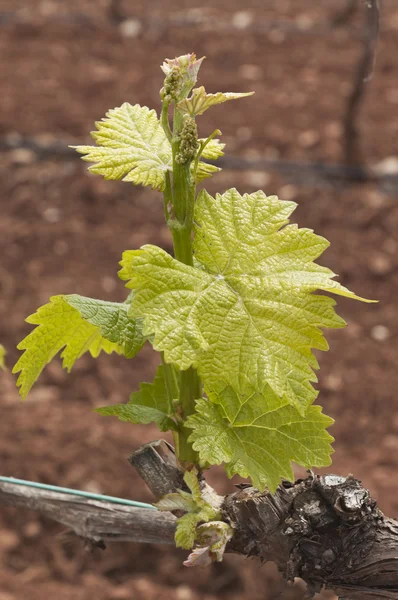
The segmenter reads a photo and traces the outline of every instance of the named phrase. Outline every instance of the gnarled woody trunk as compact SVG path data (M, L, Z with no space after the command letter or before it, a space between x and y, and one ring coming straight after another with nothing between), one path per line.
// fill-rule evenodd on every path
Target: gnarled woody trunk
M359 481L351 477L345 478L327 475L323 477L310 475L306 480L296 482L293 486L285 484L279 488L276 495L262 494L250 487L226 497L223 508L225 518L235 526L236 532L230 546L234 551L274 561L287 579L301 577L306 581L311 592L319 591L323 585L334 590L341 598L354 599L398 598L398 523L384 517Z
M310 596L325 586L335 592L341 600L398 600L398 522L384 517L367 490L352 475L346 478L333 475L321 476L311 474L304 480L299 480L292 484L285 482L278 489L275 495L261 492L244 484L239 491L225 497L222 507L223 518L234 527L235 533L227 550L241 554L275 562L285 578L289 580L300 577L307 583ZM181 487L181 474L176 465L173 450L164 442L156 442L144 446L129 459L157 497Z

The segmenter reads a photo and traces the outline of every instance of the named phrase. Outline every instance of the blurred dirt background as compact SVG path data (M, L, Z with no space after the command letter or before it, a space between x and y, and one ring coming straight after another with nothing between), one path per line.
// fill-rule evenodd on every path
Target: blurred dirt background
M160 199L155 193L120 182L106 182L87 173L86 164L67 154L67 143L86 143L94 121L125 101L158 107L162 75L158 67L164 58L190 52L207 56L199 80L210 92L255 90L255 97L211 110L199 121L201 136L219 126L229 154L254 159L339 162L343 153L342 121L361 47L355 28L361 26L362 3L349 22L331 29L331 21L348 3L342 0L312 2L308 0L204 0L202 7L186 0L141 0L113 2L106 0L0 0L0 340L8 350L7 362L10 368L19 356L15 346L31 329L23 320L52 295L72 292L107 299L122 300L126 293L116 274L122 251L150 242L172 250ZM374 181L334 186L278 174L275 170L225 170L206 186L211 192L235 186L242 192L260 189L297 202L296 220L328 238L332 246L322 261L340 275L341 282L363 296L380 299L379 305L364 305L339 299L339 310L349 327L328 333L331 351L320 356L320 401L337 422L331 431L336 439L333 472L358 476L390 516L398 515L398 401L397 294L398 290L397 187ZM0 375L0 474L147 501L151 498L125 458L142 443L159 437L155 428L132 426L92 414L93 407L125 401L141 380L150 380L157 362L147 347L133 362L118 357L82 358L68 377L56 359L44 372L23 406L19 401L11 371ZM89 555L79 541L58 536L61 528L31 512L0 509L0 600L41 600L47 596L63 600L200 600L230 599L299 600L304 595L301 586L285 587L272 567L229 555L223 564L198 572L181 567L184 553L169 548L119 543ZM366 164L397 172L398 106L398 7L395 0L384 0L377 64L359 118L362 154ZM220 492L233 490L233 484L218 470L210 475ZM59 146L60 154L39 153L23 140L32 138L43 148Z

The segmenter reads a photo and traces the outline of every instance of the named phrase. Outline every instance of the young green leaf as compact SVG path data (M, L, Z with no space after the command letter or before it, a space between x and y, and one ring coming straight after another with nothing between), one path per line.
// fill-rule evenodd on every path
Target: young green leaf
M81 317L93 325L99 328L101 335L110 342L116 343L122 350L122 354L127 358L133 358L139 351L145 343L145 339L142 329L142 319L135 319L128 315L129 308L131 303L132 295L128 302L122 303L99 300L81 296L76 294L63 296L68 304L79 311Z
M177 520L177 526L176 530L175 537L176 546L187 550L192 549L195 543L196 530L197 526L201 521L201 517L199 513L192 513L192 512L184 515Z
M178 397L178 387L175 381L172 391L167 388L164 373L164 367L160 365L155 376L153 383L140 383L140 390L131 394L130 401L126 404L121 404L99 408L94 411L104 416L116 416L120 420L125 422L147 424L152 422L156 423L161 431L176 430L177 428L175 421L171 418L173 414L173 409L171 400Z
M119 179L139 185L150 186L154 189L164 190L164 176L166 171L171 170L172 159L170 145L154 110L150 110L137 104L133 106L125 102L121 107L110 110L102 120L96 123L97 131L91 134L98 146L77 146L75 150L84 155L83 160L98 163L88 169L92 172L101 175L106 179Z
M331 445L333 439L325 430L332 424L334 420L322 414L320 406L310 406L304 417L293 407L285 397L280 398L268 386L263 393L254 392L248 396L241 396L228 386L220 395L210 395L210 400L202 399L196 403L196 413L188 418L186 426L193 429L190 440L201 459L212 464L226 463L227 474L231 477L236 474L251 478L254 486L261 490L266 486L274 493L282 477L293 481L292 461L308 468L326 466L331 463L330 455L333 451Z
M300 229L295 225L287 225L289 217L296 205L274 197L266 197L263 192L241 195L233 189L213 199L205 190L200 194L196 204L194 250L199 269L184 265L156 246L145 246L140 250L126 253L122 261L121 279L131 279L126 286L136 290L132 304L132 313L144 317L145 335L154 335L154 348L164 352L166 360L185 370L192 365L197 368L208 389L217 392L230 385L240 393L254 386L259 392L267 382L278 396L283 396L303 414L317 395L311 384L316 378L313 370L319 367L311 349L327 350L328 346L320 328L341 327L346 324L334 311L334 299L311 293L318 289L364 301L334 280L332 271L313 262L328 247L328 241L307 229Z
M115 108L107 112L105 118L96 123L97 131L91 133L98 146L78 146L74 147L79 153L84 155L83 160L95 163L88 170L110 180L117 180L121 179L126 182L131 182L137 185L149 186L157 190L163 191L165 187L165 173L172 170L172 153L171 148L155 111L137 104L133 106L126 102L120 107ZM222 155L222 145L217 139L209 143L210 148L205 148L204 157L215 158ZM220 169L213 167L211 173L208 165L200 161L197 180L202 180Z
M207 523L215 520L220 519L219 507L215 507L206 502L202 495L198 479L198 472L195 468L190 471L186 471L184 475L184 480L191 492L191 498L195 508L189 505L189 513L177 519L177 525L175 539L177 546L186 549L192 549L199 531L197 527L199 523ZM181 494L186 498L187 494L180 491ZM169 496L168 494L163 500L166 501Z
M34 383L47 363L62 349L63 367L70 371L76 360L88 351L96 358L102 350L107 353L116 352L131 357L137 353L145 341L141 328L141 321L128 317L129 305L101 301L73 295L69 296L53 296L49 303L39 308L36 313L28 317L25 321L38 326L18 345L18 349L25 351L13 368L13 373L21 372L17 381L21 397L25 398Z
M194 468L189 471L187 470L184 475L184 480L186 484L190 490L194 501L198 507L204 507L206 504L203 498L201 493L200 486L198 478L198 472L196 468Z
M178 103L177 108L182 112L192 117L198 116L202 114L212 106L226 102L229 100L238 99L253 95L255 92L241 93L231 93L229 92L225 93L219 92L215 94L207 94L205 89L203 86L193 89L191 97L183 100Z
M199 183L204 180L211 177L216 173L221 171L222 169L220 167L200 161L198 167L198 169L196 175L196 182Z
M196 60L196 54L192 53L190 54L182 55L173 59L166 59L161 66L161 69L166 76L165 83L166 86L168 77L173 74L178 74L178 78L180 79L180 84L175 92L178 92L178 98L184 98L190 91L196 83L199 70L205 57ZM161 98L168 91L164 88L161 91Z
M0 369L5 370L6 370L5 360L6 352L6 351L3 345L0 344Z
M153 504L158 510L165 511L182 511L190 513L196 512L197 506L191 495L181 490L177 492L168 494L162 498L157 502Z
M211 160L215 160L224 155L223 149L226 144L221 143L219 139L211 139L202 150L199 151L200 157ZM221 170L219 167L202 161L199 161L195 179L197 183L198 183L210 177ZM205 139L200 139L198 143L202 143L206 141ZM191 166L191 171L194 172L194 162Z
M225 144L218 139L211 139L206 145L201 154L204 159L212 160L216 160L224 155L223 149L225 148ZM200 144L207 140L202 138L198 140Z

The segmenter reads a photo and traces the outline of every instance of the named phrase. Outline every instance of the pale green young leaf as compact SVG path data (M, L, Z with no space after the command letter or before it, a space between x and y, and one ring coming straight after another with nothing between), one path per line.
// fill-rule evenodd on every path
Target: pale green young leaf
M187 549L193 548L195 541L198 535L203 540L205 536L203 529L196 527L201 523L213 522L221 518L219 506L214 506L207 502L202 495L198 478L198 472L195 467L190 471L186 471L184 475L184 481L192 493L191 494L179 489L177 493L166 494L155 506L159 509L172 511L182 510L188 513L177 520L177 524L175 538L177 546ZM218 540L218 536L212 541L215 542Z
M195 540L200 533L200 531L197 526L201 523L207 523L221 518L220 512L215 508L201 499L200 504L194 499L196 510L193 512L191 506L188 513L177 520L177 525L175 537L176 545L185 549L190 549L194 547Z
M140 390L131 394L129 403L103 407L96 409L96 412L104 416L116 416L123 422L147 424L152 422L156 423L161 431L176 430L176 424L172 418L173 412L173 408L169 396L170 393L174 398L178 398L178 389L176 381L172 390L167 390L164 374L164 367L160 365L155 376L153 383L140 383Z
M198 116L202 114L212 106L223 103L229 100L238 99L253 95L255 92L243 93L231 93L229 92L225 93L219 92L215 94L207 94L205 89L203 86L193 89L190 97L183 100L178 103L177 108L182 112L192 117Z
M331 445L333 439L325 429L334 423L332 419L322 414L320 406L310 406L304 417L293 407L285 397L279 398L268 385L263 393L254 392L250 395L240 396L230 386L218 395L210 395L210 400L202 399L196 403L196 413L188 418L186 425L193 430L190 440L203 461L207 461L211 464L226 464L227 473L231 477L236 474L251 478L254 486L261 490L266 486L274 493L282 478L293 480L291 460L307 468L327 466L331 463L330 455L333 451Z
M205 57L196 60L196 54L192 53L186 55L182 55L173 59L166 59L161 66L161 68L167 78L173 71L179 73L181 78L178 97L183 98L188 95L188 94L195 84L197 80L198 72Z
M189 512L177 520L177 525L175 537L176 545L185 549L191 549L194 545L195 539L200 532L197 527L199 523L208 523L221 518L220 511L204 501L201 497L199 505L195 499L196 512Z
M197 506L204 506L205 502L202 497L198 477L198 472L196 468L189 471L187 470L184 474L184 480L190 491L191 491L192 497Z
M211 177L216 173L221 171L222 169L221 168L211 164L200 161L198 165L198 168L196 174L196 182L198 183L206 179Z
M321 329L346 325L333 309L335 302L329 297L312 294L318 289L363 300L333 280L334 273L314 262L328 246L328 242L308 229L300 229L295 225L286 225L296 205L259 192L242 196L233 189L213 199L205 190L200 194L196 204L194 249L196 261L203 266L199 269L184 265L156 246L144 246L141 250L125 253L121 278L130 280L126 287L136 290L132 303L132 314L144 317L145 335L154 335L153 346L160 351L164 351L166 360L184 370L192 365L196 367L209 390L219 392L229 385L241 393L254 386L260 393L267 382L278 396L283 396L303 414L317 395L311 384L316 378L314 372L318 365L311 348L326 350L328 346Z
M128 302L122 303L99 300L81 296L76 294L63 296L68 304L80 312L81 317L93 325L99 328L102 337L111 342L118 344L121 348L123 353L126 358L133 358L143 346L145 342L145 338L142 330L142 319L135 319L128 316L131 299Z
M197 508L196 502L192 498L190 494L181 494L181 491L174 493L170 493L166 495L153 505L159 510L164 511L170 511L170 512L180 510L185 512L190 513L196 512Z
M75 150L84 155L83 160L95 163L89 170L94 173L103 175L105 179L121 179L125 181L148 186L161 191L164 189L164 178L166 171L170 171L172 167L172 158L171 149L155 111L137 104L133 106L125 102L121 107L114 108L107 113L105 118L96 123L97 130L91 134L98 146L77 146Z
M201 154L202 158L210 160L215 160L223 156L224 152L225 144L218 139L211 139L206 145ZM198 139L199 143L205 142L207 139Z
M200 157L206 159L215 160L224 155L223 149L225 146L225 144L221 143L219 139L211 139L206 145L202 151L200 151ZM221 168L211 164L199 160L198 167L196 173L195 179L197 183L198 183L210 177L214 174L222 170ZM192 163L191 168L192 172L194 169L194 163ZM205 139L200 139L199 142L205 142Z
M131 357L138 352L145 340L142 333L140 320L135 321L127 316L129 305L104 302L74 295L70 296L53 296L49 303L39 308L36 313L26 318L27 322L37 326L17 347L24 351L13 369L13 373L20 373L17 381L22 399L26 396L43 369L59 351L63 349L61 356L63 360L63 367L70 371L77 359L88 351L96 358L102 350L108 353L116 352ZM87 320L72 303L87 315Z
M193 548L195 542L196 530L197 525L201 522L201 517L199 513L192 513L192 512L184 515L177 520L177 525L175 534L175 538L176 546L188 550Z
M91 134L98 146L75 146L76 150L83 155L84 161L96 163L88 169L94 173L102 175L106 179L116 180L121 179L126 182L148 186L163 192L165 185L165 173L172 170L172 150L155 111L142 106L125 103L121 106L108 111L105 118L96 123L97 130ZM224 146L219 140L212 140L206 147L203 153L203 158L216 159L224 154L222 150ZM202 181L221 169L200 161L197 175L197 181Z
M5 370L6 370L5 357L7 353L3 345L0 344L0 369Z

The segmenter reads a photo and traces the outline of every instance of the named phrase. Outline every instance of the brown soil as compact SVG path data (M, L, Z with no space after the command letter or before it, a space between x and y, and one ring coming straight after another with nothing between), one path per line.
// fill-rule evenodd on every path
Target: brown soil
M256 91L254 98L211 111L200 122L202 134L221 127L230 154L306 160L339 160L342 150L341 120L361 44L341 30L316 36L276 30L266 33L222 26L223 22L243 23L237 11L248 11L256 23L269 19L312 25L331 16L330 3L324 0L313 10L307 0L264 0L206 2L203 11L189 12L189 16L211 16L210 24L220 23L220 31L209 31L209 23L194 27L175 24L191 3L173 0L167 3L175 25L166 28L163 21L164 0L125 2L121 7L132 19L144 18L145 27L129 38L127 25L109 22L107 1L2 0L0 10L0 136L19 134L84 142L94 123L109 109L127 100L157 107L161 59L190 51L209 57L202 70L201 81L209 90ZM337 422L333 429L336 450L332 472L359 476L388 514L397 514L398 387L397 310L398 273L397 244L398 209L395 198L370 184L342 189L302 187L271 173L225 171L207 186L212 191L233 186L244 192L260 188L298 202L296 219L332 241L323 263L340 274L341 281L359 294L381 300L372 306L339 300L339 313L349 322L346 329L329 333L330 353L321 355L320 401ZM7 347L9 366L17 359L16 345L30 329L23 320L52 295L73 292L117 301L125 295L116 273L122 251L149 242L171 249L159 199L153 192L87 175L84 163L56 158L39 162L31 151L18 149L1 154L0 291L0 341ZM124 401L140 380L151 378L156 360L147 348L131 363L118 357L82 358L68 377L56 360L46 369L25 404L19 403L12 374L1 374L0 474L149 501L150 496L124 458L134 449L159 435L153 427L135 427L91 414L92 407ZM182 567L183 551L121 543L93 554L84 553L80 542L58 535L60 527L31 513L9 509L0 513L0 600L37 600L56 596L59 600L164 599L301 599L300 587L285 588L271 566L231 556L223 563L200 573ZM362 149L369 164L395 154L398 126L398 97L396 88L398 13L395 0L385 0L377 66L361 114ZM210 475L220 492L234 489L219 470Z

